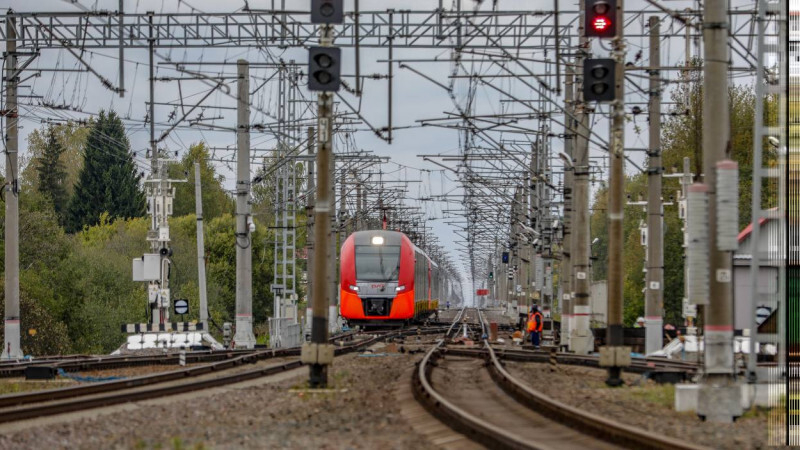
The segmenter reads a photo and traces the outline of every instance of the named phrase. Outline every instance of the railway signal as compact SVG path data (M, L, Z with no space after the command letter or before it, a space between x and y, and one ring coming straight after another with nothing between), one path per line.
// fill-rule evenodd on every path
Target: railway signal
M615 37L617 33L616 24L616 14L617 4L616 0L586 0L585 5L586 5L584 29L586 37L611 38Z
M616 64L613 59L586 59L584 62L584 77L583 92L585 101L610 102L616 100L615 78Z
M340 73L341 61L341 49L334 47L311 47L309 50L309 81L308 86L309 90L313 91L334 92L339 90L341 83Z
M311 24L341 24L344 20L344 9L343 0L311 0Z

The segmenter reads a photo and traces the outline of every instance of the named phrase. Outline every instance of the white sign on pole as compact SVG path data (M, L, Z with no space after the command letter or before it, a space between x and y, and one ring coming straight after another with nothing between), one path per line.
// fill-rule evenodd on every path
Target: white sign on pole
M687 298L683 298L682 304L683 306L683 311L682 315L685 319L690 317L693 318L697 316L697 305L689 303Z

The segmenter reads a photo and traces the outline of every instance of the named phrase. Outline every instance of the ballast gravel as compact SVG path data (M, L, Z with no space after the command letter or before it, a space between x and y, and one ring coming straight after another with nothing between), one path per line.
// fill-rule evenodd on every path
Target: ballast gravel
M674 391L665 385L659 385L636 374L624 374L625 387L610 388L605 385L607 370L579 366L559 365L555 372L551 371L548 364L507 362L505 366L511 375L536 390L561 402L609 419L636 426L648 431L717 449L754 449L767 448L768 436L768 413L763 412L756 414L750 413L731 424L723 424L700 421L694 412L676 412L670 404L674 399Z
M395 396L395 384L411 382L403 376L422 354L383 353L379 347L372 353L362 355L349 355L337 358L329 373L330 390L324 393L310 393L304 389L308 378L306 367L298 375L286 380L232 389L195 398L141 405L137 408L64 422L54 423L0 435L0 449L55 448L83 449L116 448L209 449L268 448L369 449L375 448L402 449L422 449L435 448L408 425L401 415Z

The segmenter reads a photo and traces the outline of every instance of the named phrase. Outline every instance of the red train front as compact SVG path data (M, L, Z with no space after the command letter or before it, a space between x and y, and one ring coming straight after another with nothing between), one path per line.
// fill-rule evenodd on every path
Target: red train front
M400 326L414 319L429 315L436 309L438 302L431 299L431 294L436 291L436 267L425 254L414 245L405 234L396 231L375 230L354 232L343 243L340 255L340 315L352 325L389 325Z

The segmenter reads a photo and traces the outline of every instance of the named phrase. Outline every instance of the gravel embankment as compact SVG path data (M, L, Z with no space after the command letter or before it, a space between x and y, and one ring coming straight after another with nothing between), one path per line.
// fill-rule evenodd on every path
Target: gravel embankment
M669 385L659 385L636 374L623 374L626 386L619 388L609 388L604 383L607 374L606 370L576 366L560 365L555 373L551 372L547 364L506 362L506 367L512 375L537 390L559 401L607 418L636 426L652 432L719 449L753 449L766 448L767 436L767 413L754 414L750 412L732 424L721 424L700 421L694 412L678 413L672 407L674 400L674 388Z
M39 425L16 431L0 433L0 449L51 448L319 448L324 449L367 448L425 449L434 447L416 433L403 419L394 395L396 383L406 383L410 381L400 376L422 356L418 354L381 353L383 349L375 349L373 356L351 355L337 358L329 375L330 392L312 394L302 390L307 380L307 369L303 368L296 376L272 383L251 384L233 389L182 397L174 401L142 402L135 408L61 422Z

